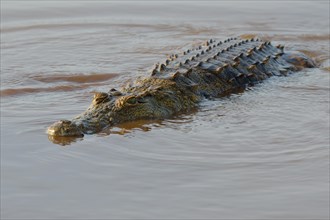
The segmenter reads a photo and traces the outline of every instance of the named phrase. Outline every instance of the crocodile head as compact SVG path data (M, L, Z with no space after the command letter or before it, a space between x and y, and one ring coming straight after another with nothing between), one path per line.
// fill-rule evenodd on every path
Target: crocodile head
M67 136L83 136L83 134L90 134L99 132L106 128L125 122L144 119L164 118L172 114L175 109L180 108L177 103L175 96L169 92L157 92L155 93L147 91L136 93L132 93L122 94L116 91L117 92L101 93L95 93L93 101L87 110L70 121L68 120L62 120L55 123L48 128L47 133L52 136L64 137Z

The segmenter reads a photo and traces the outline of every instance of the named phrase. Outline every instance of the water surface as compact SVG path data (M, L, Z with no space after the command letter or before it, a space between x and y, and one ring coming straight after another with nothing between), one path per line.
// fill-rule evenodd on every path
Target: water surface
M226 1L180 2L123 1L64 1L1 1L1 218L59 219L134 218L145 218L289 219L329 219L329 5L329 1ZM181 51L210 38L224 39L237 36L250 37L254 36L286 45L287 50L300 50L312 56L321 68L307 69L287 77L272 78L244 93L210 101L205 100L197 111L164 121L157 121L129 123L98 134L65 142L48 138L45 131L50 124L60 119L69 119L82 112L90 103L94 91L107 91L113 87L118 87L139 76L145 76L154 63L164 60L166 55Z

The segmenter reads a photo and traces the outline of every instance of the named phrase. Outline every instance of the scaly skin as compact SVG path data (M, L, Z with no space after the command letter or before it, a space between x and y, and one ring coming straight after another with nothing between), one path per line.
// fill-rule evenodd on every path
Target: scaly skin
M194 49L185 51L181 54L172 55L161 64L157 64L152 70L150 77L137 79L132 85L122 88L118 91L112 88L108 93L95 93L92 103L87 110L70 121L62 120L55 123L48 128L47 133L55 137L74 136L81 136L99 132L108 127L125 122L143 119L164 119L181 112L186 112L196 107L202 99L227 95L235 91L257 83L273 75L282 76L306 67L315 67L314 62L305 55L299 52L284 52L283 46L274 47L270 42L263 42L257 39L244 40L235 38L231 38L224 41L209 40L205 44Z

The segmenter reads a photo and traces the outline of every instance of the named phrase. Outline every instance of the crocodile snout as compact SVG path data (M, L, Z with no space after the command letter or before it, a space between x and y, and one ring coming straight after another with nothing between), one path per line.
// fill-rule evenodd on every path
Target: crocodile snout
M61 120L57 122L56 122L49 127L48 127L47 131L48 135L55 136L63 137L67 136L68 137L79 137L83 136L83 132L81 130L79 126L72 122L68 120Z

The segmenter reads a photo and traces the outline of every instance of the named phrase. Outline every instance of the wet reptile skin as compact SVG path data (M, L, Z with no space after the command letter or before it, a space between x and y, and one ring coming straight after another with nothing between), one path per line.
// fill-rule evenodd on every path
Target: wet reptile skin
M307 56L299 52L285 52L283 45L274 46L269 42L264 42L258 39L247 39L231 38L224 41L211 39L196 48L187 50L179 54L174 54L167 58L164 62L153 67L149 76L144 78L139 78L130 85L117 90L113 89L106 93L101 92L95 94L92 103L86 111L71 120L63 120L56 122L47 129L48 134L54 136L81 136L99 132L103 129L125 122L143 119L162 119L170 117L178 113L186 112L195 108L202 99L227 95L238 90L243 90L247 87L273 76L283 76L306 67L310 68L315 66L314 62Z

